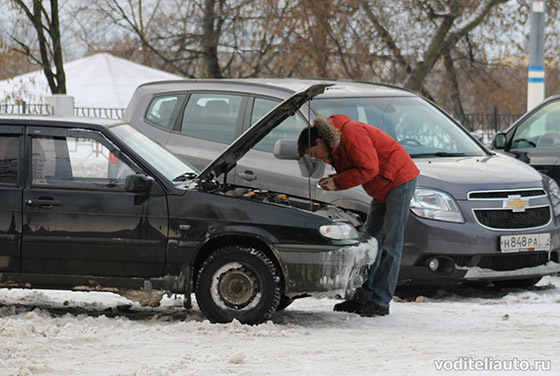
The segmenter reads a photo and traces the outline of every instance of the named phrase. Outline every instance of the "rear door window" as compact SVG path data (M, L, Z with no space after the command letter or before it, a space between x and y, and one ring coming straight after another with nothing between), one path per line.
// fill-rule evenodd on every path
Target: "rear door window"
M194 93L190 95L184 113L180 133L187 135L207 140L230 143L235 139L244 97L240 95L209 93Z
M14 185L17 183L19 160L19 155L20 145L19 136L11 135L0 135L0 184L5 184Z
M167 95L163 96L155 97L150 104L146 116L146 121L165 128L172 129L178 114L180 106L186 95Z

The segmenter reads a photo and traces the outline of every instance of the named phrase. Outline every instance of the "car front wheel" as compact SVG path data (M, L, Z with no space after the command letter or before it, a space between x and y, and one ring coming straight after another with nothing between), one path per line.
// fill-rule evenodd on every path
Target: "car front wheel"
M255 248L236 245L220 248L205 260L198 273L195 286L196 299L200 309L211 322L225 323L236 319L242 323L251 324L261 323L269 319L277 308L281 297L281 279L278 269L266 254Z

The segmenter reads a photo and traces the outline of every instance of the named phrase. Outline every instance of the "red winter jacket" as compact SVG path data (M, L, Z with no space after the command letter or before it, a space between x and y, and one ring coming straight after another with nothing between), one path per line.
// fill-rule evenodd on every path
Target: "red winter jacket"
M357 121L351 121L348 116L340 114L331 116L327 119L341 132L340 144L331 150L333 160L332 163L337 173L333 178L335 184L338 189L347 189L361 184L368 195L380 202L384 203L389 192L395 187L411 180L419 175L419 170L403 146L387 134L376 127Z

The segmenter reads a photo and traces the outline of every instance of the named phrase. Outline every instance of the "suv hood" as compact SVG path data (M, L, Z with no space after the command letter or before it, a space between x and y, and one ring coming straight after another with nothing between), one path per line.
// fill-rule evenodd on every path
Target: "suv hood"
M228 172L236 165L237 161L243 157L249 150L289 116L295 115L298 110L304 103L318 95L323 93L327 87L332 86L330 83L313 85L302 91L295 94L281 103L264 116L256 123L240 136L219 156L203 170L200 173L197 178L200 181L210 180Z
M539 188L544 188L542 175L528 165L516 159L503 155L498 154L492 156L476 157L438 158L422 159L418 158L414 160L421 172L418 182L418 186L429 187L436 187L451 194L458 200L465 200L470 191Z

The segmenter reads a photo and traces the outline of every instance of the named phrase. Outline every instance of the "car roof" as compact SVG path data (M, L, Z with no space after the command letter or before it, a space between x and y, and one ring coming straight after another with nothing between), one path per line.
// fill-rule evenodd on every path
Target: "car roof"
M242 79L192 79L165 81L159 81L142 84L137 89L157 93L185 90L203 90L207 89L248 92L265 95L274 92L282 92L287 96L305 89L305 88L318 83L324 83L335 84L318 97L325 98L329 97L333 98L368 96L417 96L417 94L407 89L389 85L369 82L337 79L308 79L286 78L246 78Z
M16 114L2 114L0 117L0 125L11 126L17 125L28 126L50 126L72 128L82 126L86 126L90 128L100 127L107 128L113 125L124 123L122 120L107 119L101 118L70 116L40 115Z

